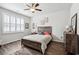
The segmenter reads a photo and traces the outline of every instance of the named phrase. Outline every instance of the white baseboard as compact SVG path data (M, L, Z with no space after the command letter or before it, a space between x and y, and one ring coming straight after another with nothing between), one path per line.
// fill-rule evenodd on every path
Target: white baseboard
M51 40L54 41L64 43L64 41L62 40Z

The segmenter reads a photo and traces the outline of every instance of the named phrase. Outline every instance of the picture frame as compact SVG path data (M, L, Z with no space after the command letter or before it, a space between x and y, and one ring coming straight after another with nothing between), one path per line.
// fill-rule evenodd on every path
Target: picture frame
M33 29L35 29L35 23L32 24Z
M73 30L76 35L77 33L77 13L76 13L72 16L71 21L71 25Z
M25 23L25 29L29 29L29 23Z

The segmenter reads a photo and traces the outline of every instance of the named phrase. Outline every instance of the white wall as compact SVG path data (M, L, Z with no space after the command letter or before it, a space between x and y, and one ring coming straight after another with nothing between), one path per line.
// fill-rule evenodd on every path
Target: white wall
M36 25L37 23L37 26L42 25L40 24L41 20L43 20L47 15L48 19L48 23L44 24L46 25L48 25L52 26L52 32L54 36L52 37L54 37L54 41L64 42L63 41L65 40L61 39L61 36L63 36L63 31L64 33L65 28L68 24L69 19L70 15L70 10L62 10L64 11L53 12L55 13L50 13L45 15L41 15L33 17L32 22L33 24L33 21ZM32 33L34 31L36 31L36 29L32 29ZM36 26L36 28L37 28L37 27Z
M19 16L23 17L25 21L23 22L28 23L29 23L30 26L31 22L31 18L20 14L14 12L3 8L0 8L0 17L1 15L0 20L0 44L4 44L18 40L19 40L25 35L26 35L30 34L31 30L31 28L28 29L23 32L15 33L11 33L7 34L6 32L6 34L2 32L2 19L3 21L2 16L3 11L5 13L9 13L10 14L18 17Z
M0 29L0 43L1 41L1 28ZM0 14L0 22L1 22L1 12ZM0 27L1 27L1 23L0 23Z
M70 14L71 18L76 12L78 15L77 26L77 32L79 35L79 3L74 3L73 5L72 3L71 12L71 16Z

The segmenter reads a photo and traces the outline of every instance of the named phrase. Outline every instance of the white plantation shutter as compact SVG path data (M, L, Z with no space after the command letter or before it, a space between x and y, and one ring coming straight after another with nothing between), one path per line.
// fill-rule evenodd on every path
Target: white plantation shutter
M24 19L21 19L21 31L24 31Z
M10 24L11 30L11 32L15 32L15 17L11 16L11 20L10 18L11 22L10 20L11 26Z
M7 15L4 15L4 20L3 29L4 27L3 31L5 32L9 32L10 30L10 23L9 25L10 21L9 18L11 18Z
M16 21L16 31L18 31L19 33L21 25L21 21L20 18L17 18Z
M3 14L3 32L6 33L19 32L23 32L24 30L24 19L20 17L17 18L17 17L11 15Z

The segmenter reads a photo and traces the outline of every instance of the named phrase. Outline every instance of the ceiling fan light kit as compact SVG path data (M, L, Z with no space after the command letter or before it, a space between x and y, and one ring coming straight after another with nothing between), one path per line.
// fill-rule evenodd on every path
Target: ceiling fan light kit
M25 5L30 8L26 9L23 10L29 10L33 12L31 13L35 13L35 11L41 11L43 10L36 8L40 5L37 3L32 3L32 6L31 6L27 4Z
M32 8L29 10L33 12L32 13L36 12L34 11L36 10Z

